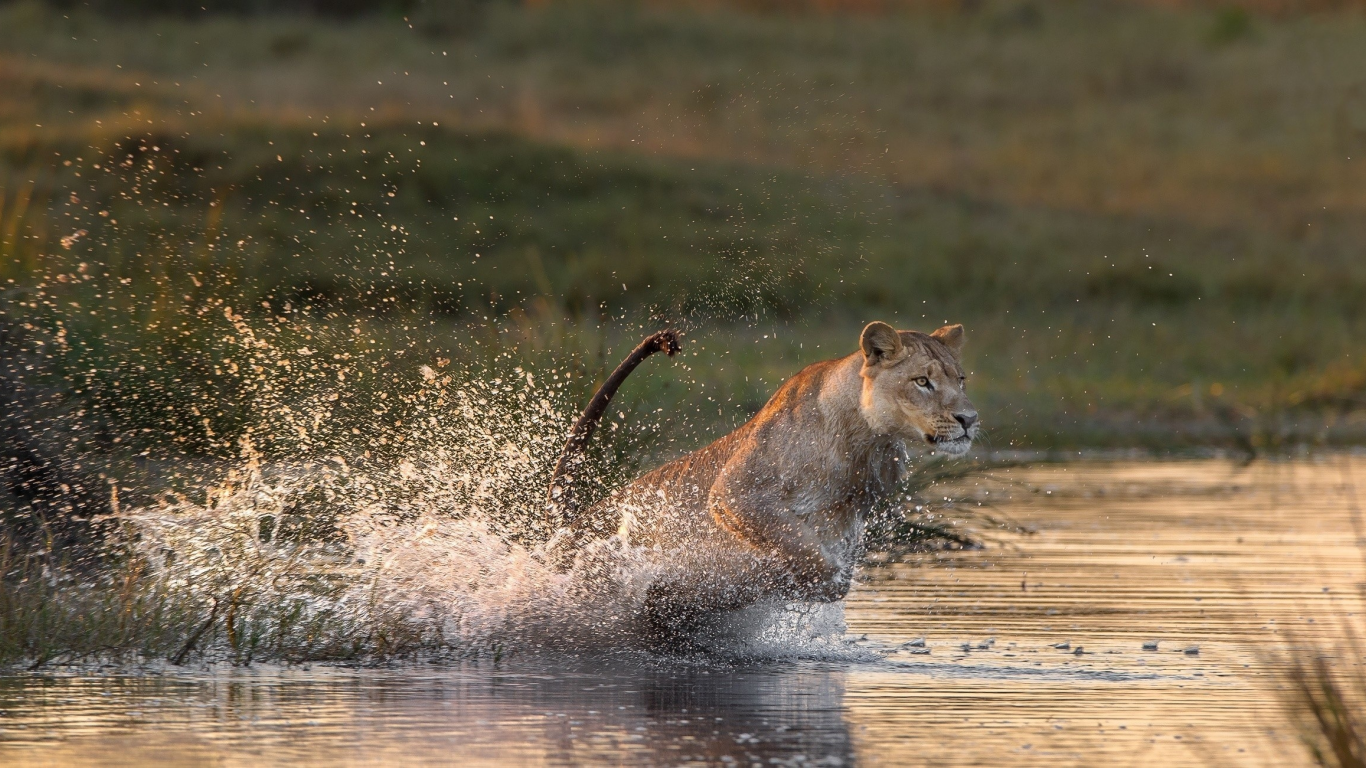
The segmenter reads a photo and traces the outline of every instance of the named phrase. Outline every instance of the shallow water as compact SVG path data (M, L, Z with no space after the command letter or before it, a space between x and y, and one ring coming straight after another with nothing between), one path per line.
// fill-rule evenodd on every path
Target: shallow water
M987 550L918 555L901 564L868 569L846 605L852 652L825 659L741 664L657 659L609 653L376 669L254 668L135 675L75 673L0 678L0 762L7 764L475 764L957 765L972 764L1281 764L1304 761L1275 695L1275 666L1266 656L1291 630L1299 639L1333 635L1334 619L1360 611L1354 590L1363 574L1352 521L1354 478L1366 478L1366 460L1337 457L1320 461L1264 462L1079 463L1006 472L978 490L1000 500L992 512L1034 528L1033 535L1003 535ZM902 645L923 636L928 653Z

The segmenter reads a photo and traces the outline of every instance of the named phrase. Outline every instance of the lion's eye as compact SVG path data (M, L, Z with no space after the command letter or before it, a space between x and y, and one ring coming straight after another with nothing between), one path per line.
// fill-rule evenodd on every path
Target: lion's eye
M960 377L960 389L966 390L966 381L965 377Z
M913 383L921 387L933 389L930 384L930 380L926 377L922 376L923 377L917 377L913 379Z

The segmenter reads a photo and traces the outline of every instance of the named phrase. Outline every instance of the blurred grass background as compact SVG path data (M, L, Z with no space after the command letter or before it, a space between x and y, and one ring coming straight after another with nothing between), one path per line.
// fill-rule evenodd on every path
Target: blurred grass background
M75 0L0 4L0 278L16 345L44 360L63 414L100 415L100 441L183 446L191 455L229 451L262 411L260 382L225 373L224 328L241 322L334 360L363 359L409 373L439 357L578 366L571 403L646 329L671 321L689 331L687 371L652 365L631 396L672 452L691 447L752 414L777 384L808 362L852 351L859 326L873 318L928 330L950 321L968 325L970 384L994 449L1060 452L1096 448L1279 450L1302 444L1360 444L1366 429L1366 18L1357 2L1136 3L1100 0L919 2L337 2L184 4ZM360 387L349 405L365 413L382 393Z

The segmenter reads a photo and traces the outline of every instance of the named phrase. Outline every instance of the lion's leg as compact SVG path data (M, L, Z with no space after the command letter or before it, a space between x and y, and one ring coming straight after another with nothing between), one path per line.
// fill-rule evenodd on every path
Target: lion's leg
M583 549L596 541L608 540L617 531L619 516L615 509L599 504L582 511L579 519L570 524L556 530L540 551L544 560L560 572L566 572L572 569Z
M785 586L781 592L784 597L794 601L823 603L844 600L852 586L853 569L851 564L840 567L833 567L824 572L802 578L795 576Z
M711 506L713 521L769 564L768 582L771 594L788 600L808 602L832 602L842 599L851 587L852 563L830 556L822 545L821 537L799 517L789 512L774 511L771 506L761 503L745 503L744 499L732 498L724 500L714 497Z
M725 558L707 558L707 562L686 564L679 562L675 571L656 580L647 591L640 615L640 632L650 646L664 650L689 650L697 648L694 637L709 626L723 614L750 606L770 595L774 591L768 576L772 569L747 553L737 552Z
M704 623L705 611L694 605L679 602L675 598L674 591L669 584L657 583L649 588L640 616L640 633L647 646L655 650L691 652L698 649L692 636Z

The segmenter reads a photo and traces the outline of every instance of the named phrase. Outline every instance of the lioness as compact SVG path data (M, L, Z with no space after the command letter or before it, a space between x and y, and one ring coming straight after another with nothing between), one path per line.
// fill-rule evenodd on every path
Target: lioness
M898 330L875 321L862 330L859 351L845 357L811 364L785 383L750 421L712 444L651 471L585 510L573 508L572 472L607 402L630 370L653 351L677 352L677 339L668 331L645 340L599 391L570 438L551 486L551 510L567 527L560 533L560 544L619 537L621 543L656 553L664 571L649 590L644 613L646 635L661 641L679 637L708 616L771 598L787 601L835 602L847 595L861 544L864 518L880 498L892 491L907 469L907 442L927 444L932 450L956 456L967 452L979 429L978 415L965 393L965 375L959 359L965 336L961 325L947 325L930 334Z

